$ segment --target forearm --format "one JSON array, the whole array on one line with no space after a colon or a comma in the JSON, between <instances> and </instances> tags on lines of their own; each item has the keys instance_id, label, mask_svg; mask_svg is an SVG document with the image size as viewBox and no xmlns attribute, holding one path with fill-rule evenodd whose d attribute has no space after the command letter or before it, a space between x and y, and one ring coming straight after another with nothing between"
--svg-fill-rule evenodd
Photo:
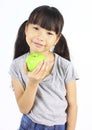
<instances>
[{"instance_id":1,"label":"forearm","mask_svg":"<svg viewBox=\"0 0 92 130\"><path fill-rule=\"evenodd\" d=\"M67 129L65 130L75 130L76 125L77 113L77 105L69 105L68 109L67 110L67 115L68 113L67 118Z\"/></svg>"},{"instance_id":2,"label":"forearm","mask_svg":"<svg viewBox=\"0 0 92 130\"><path fill-rule=\"evenodd\" d=\"M38 85L39 84L33 84L33 83L29 81L27 85L25 90L21 96L18 102L19 107L21 112L25 114L27 114L31 109L34 103L36 94L37 93Z\"/></svg>"}]
</instances>

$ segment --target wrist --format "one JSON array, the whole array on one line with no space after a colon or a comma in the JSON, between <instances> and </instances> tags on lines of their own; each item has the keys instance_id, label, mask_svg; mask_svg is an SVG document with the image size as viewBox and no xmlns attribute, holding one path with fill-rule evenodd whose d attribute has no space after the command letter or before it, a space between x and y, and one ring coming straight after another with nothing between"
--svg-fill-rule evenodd
<instances>
[{"instance_id":1,"label":"wrist","mask_svg":"<svg viewBox=\"0 0 92 130\"><path fill-rule=\"evenodd\" d=\"M28 84L26 85L31 87L32 86L36 87L40 84L39 83L30 79L29 79L27 83Z\"/></svg>"}]
</instances>

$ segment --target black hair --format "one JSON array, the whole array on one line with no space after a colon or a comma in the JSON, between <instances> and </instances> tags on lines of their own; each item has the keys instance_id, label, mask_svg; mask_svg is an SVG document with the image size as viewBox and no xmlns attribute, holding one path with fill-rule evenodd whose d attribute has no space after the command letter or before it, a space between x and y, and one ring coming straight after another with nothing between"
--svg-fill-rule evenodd
<instances>
[{"instance_id":1,"label":"black hair","mask_svg":"<svg viewBox=\"0 0 92 130\"><path fill-rule=\"evenodd\" d=\"M55 47L53 52L54 52L63 57L67 59L68 60L70 60L69 50L68 47L65 37L61 34L64 24L64 20L62 15L59 11L59 10L54 7L49 7L51 6L42 5L44 6L40 6L33 10L28 19L24 22L23 22L18 31L18 34L15 42L14 53L14 59L28 52L29 52L30 49L26 41L25 30L26 25L31 24L29 23L34 24L36 24L48 30L55 31L56 33L60 38L58 42Z\"/></svg>"},{"instance_id":2,"label":"black hair","mask_svg":"<svg viewBox=\"0 0 92 130\"><path fill-rule=\"evenodd\" d=\"M24 22L23 22L18 31L17 37L15 42L14 51L14 59L24 54L25 53L29 52L30 49L26 41L25 30L25 25L26 27L27 20Z\"/></svg>"}]
</instances>

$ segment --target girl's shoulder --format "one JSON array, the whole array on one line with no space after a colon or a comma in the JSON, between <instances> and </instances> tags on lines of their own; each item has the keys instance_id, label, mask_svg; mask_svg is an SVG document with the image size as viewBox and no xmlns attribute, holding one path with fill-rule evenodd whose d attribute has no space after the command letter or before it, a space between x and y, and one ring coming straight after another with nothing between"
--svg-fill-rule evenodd
<instances>
[{"instance_id":1,"label":"girl's shoulder","mask_svg":"<svg viewBox=\"0 0 92 130\"><path fill-rule=\"evenodd\" d=\"M12 77L13 77L21 81L22 83L22 78L20 77L24 75L23 69L23 66L25 62L26 56L29 54L27 53L23 54L25 55L19 56L19 57L14 59L11 64L9 68L9 73L11 76Z\"/></svg>"},{"instance_id":2,"label":"girl's shoulder","mask_svg":"<svg viewBox=\"0 0 92 130\"><path fill-rule=\"evenodd\" d=\"M13 60L13 63L19 64L23 62L23 64L26 58L29 53L26 53L18 57Z\"/></svg>"},{"instance_id":3,"label":"girl's shoulder","mask_svg":"<svg viewBox=\"0 0 92 130\"><path fill-rule=\"evenodd\" d=\"M56 61L58 69L58 71L61 75L63 72L63 76L65 77L65 82L67 82L71 80L75 80L79 79L78 76L78 75L72 62L73 61L70 61L56 54L57 63Z\"/></svg>"},{"instance_id":4,"label":"girl's shoulder","mask_svg":"<svg viewBox=\"0 0 92 130\"><path fill-rule=\"evenodd\" d=\"M69 65L72 65L72 62L62 57L55 53L56 60L58 65L63 68L67 68Z\"/></svg>"},{"instance_id":5,"label":"girl's shoulder","mask_svg":"<svg viewBox=\"0 0 92 130\"><path fill-rule=\"evenodd\" d=\"M11 63L10 68L12 69L17 68L17 69L21 68L24 64L27 56L29 54L27 53L24 54L14 59L13 60Z\"/></svg>"}]
</instances>

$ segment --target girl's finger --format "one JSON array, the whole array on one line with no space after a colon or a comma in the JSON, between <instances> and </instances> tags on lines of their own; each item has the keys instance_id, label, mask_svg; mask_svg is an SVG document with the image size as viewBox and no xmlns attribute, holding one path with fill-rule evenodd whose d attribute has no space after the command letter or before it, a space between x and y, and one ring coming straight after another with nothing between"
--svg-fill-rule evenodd
<instances>
[{"instance_id":1,"label":"girl's finger","mask_svg":"<svg viewBox=\"0 0 92 130\"><path fill-rule=\"evenodd\" d=\"M44 63L42 60L38 65L32 72L38 73L41 69Z\"/></svg>"}]
</instances>

